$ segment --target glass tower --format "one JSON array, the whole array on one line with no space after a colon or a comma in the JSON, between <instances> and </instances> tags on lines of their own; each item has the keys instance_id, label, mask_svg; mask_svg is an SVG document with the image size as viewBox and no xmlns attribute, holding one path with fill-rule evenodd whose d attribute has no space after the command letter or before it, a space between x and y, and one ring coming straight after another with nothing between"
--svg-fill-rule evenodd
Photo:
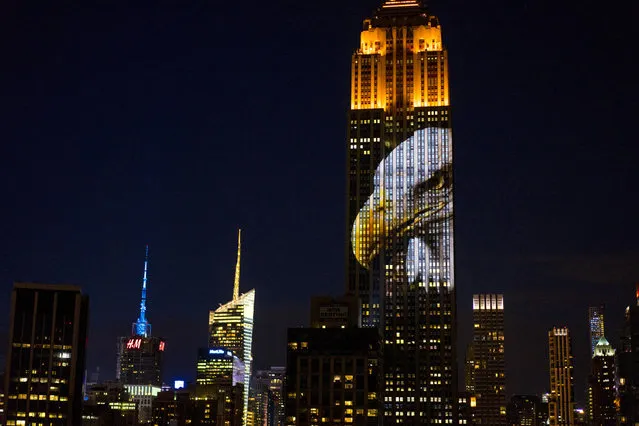
<instances>
[{"instance_id":1,"label":"glass tower","mask_svg":"<svg viewBox=\"0 0 639 426\"><path fill-rule=\"evenodd\" d=\"M453 235L453 195L452 168L453 160L449 101L447 52L443 47L440 23L418 0L387 0L364 25L359 47L353 55L351 67L351 100L348 135L347 206L347 291L359 297L362 303L361 324L365 327L379 327L384 341L384 424L457 424L457 385Z\"/></svg>"},{"instance_id":2,"label":"glass tower","mask_svg":"<svg viewBox=\"0 0 639 426\"><path fill-rule=\"evenodd\" d=\"M255 293L254 289L243 294L239 294L240 256L241 249L240 240L240 234L238 234L238 248L235 279L234 284L233 299L220 307L209 312L209 348L224 348L230 350L244 363L243 400L243 423L245 426L248 408L249 388L252 366L252 344L254 317Z\"/></svg>"},{"instance_id":3,"label":"glass tower","mask_svg":"<svg viewBox=\"0 0 639 426\"><path fill-rule=\"evenodd\" d=\"M590 349L590 358L594 355L595 348L600 339L604 336L604 313L605 307L602 305L598 306L593 306L589 307L588 313L589 325Z\"/></svg>"}]
</instances>

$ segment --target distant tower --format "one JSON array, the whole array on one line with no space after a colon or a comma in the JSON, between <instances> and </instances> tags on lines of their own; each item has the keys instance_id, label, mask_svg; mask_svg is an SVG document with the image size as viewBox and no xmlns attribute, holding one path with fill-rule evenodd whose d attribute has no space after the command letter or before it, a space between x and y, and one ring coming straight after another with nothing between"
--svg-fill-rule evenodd
<instances>
[{"instance_id":1,"label":"distant tower","mask_svg":"<svg viewBox=\"0 0 639 426\"><path fill-rule=\"evenodd\" d=\"M151 334L151 325L148 321L146 317L146 298L147 282L148 260L148 249L150 248L146 244L145 256L144 269L142 283L142 287L140 307L140 313L137 321L133 323L133 329L132 334L138 336L149 337Z\"/></svg>"},{"instance_id":2,"label":"distant tower","mask_svg":"<svg viewBox=\"0 0 639 426\"><path fill-rule=\"evenodd\" d=\"M599 306L593 306L589 307L588 312L589 326L590 348L590 357L592 357L594 353L595 347L599 341L604 335L605 331L604 326L604 314L605 308L603 304Z\"/></svg>"},{"instance_id":3,"label":"distant tower","mask_svg":"<svg viewBox=\"0 0 639 426\"><path fill-rule=\"evenodd\" d=\"M252 369L252 344L254 319L255 289L240 295L240 281L241 229L238 233L238 249L232 300L216 309L209 312L209 349L223 348L232 351L245 365L243 385L243 409L242 424L246 425L248 408L249 388Z\"/></svg>"},{"instance_id":4,"label":"distant tower","mask_svg":"<svg viewBox=\"0 0 639 426\"><path fill-rule=\"evenodd\" d=\"M569 330L565 328L554 328L549 331L549 355L550 377L549 420L550 426L574 426L574 410L573 369L571 345Z\"/></svg>"},{"instance_id":5,"label":"distant tower","mask_svg":"<svg viewBox=\"0 0 639 426\"><path fill-rule=\"evenodd\" d=\"M475 424L497 426L506 424L505 364L504 349L504 305L503 294L474 294L473 299L473 338L471 355L473 359L473 375L471 387L474 387L474 394L476 398L476 407L474 411Z\"/></svg>"},{"instance_id":6,"label":"distant tower","mask_svg":"<svg viewBox=\"0 0 639 426\"><path fill-rule=\"evenodd\" d=\"M617 397L617 387L616 360L615 351L605 338L602 336L596 346L592 359L592 371L589 381L589 403L590 407L589 414L592 424L599 426L617 426L617 410L615 405Z\"/></svg>"}]
</instances>

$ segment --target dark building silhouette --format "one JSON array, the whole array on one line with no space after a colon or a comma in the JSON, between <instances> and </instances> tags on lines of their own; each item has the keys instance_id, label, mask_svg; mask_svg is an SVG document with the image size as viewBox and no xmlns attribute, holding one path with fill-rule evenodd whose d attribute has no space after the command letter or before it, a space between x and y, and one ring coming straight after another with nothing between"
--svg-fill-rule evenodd
<instances>
[{"instance_id":1,"label":"dark building silhouette","mask_svg":"<svg viewBox=\"0 0 639 426\"><path fill-rule=\"evenodd\" d=\"M153 403L152 414L152 422L153 426L183 426L192 425L194 403L191 398L195 395L192 386L187 389L168 390L159 392Z\"/></svg>"},{"instance_id":2,"label":"dark building silhouette","mask_svg":"<svg viewBox=\"0 0 639 426\"><path fill-rule=\"evenodd\" d=\"M135 402L130 401L130 397L125 387L121 383L115 382L106 382L90 385L86 391L86 399L83 405L83 413L82 426L138 426L138 417L137 406Z\"/></svg>"},{"instance_id":3,"label":"dark building silhouette","mask_svg":"<svg viewBox=\"0 0 639 426\"><path fill-rule=\"evenodd\" d=\"M547 417L543 412L541 398L535 395L513 395L507 407L507 426L537 426L546 425L545 421Z\"/></svg>"},{"instance_id":4,"label":"dark building silhouette","mask_svg":"<svg viewBox=\"0 0 639 426\"><path fill-rule=\"evenodd\" d=\"M615 351L603 335L595 347L591 363L592 368L589 380L589 408L588 412L590 424L597 426L615 426L618 424L617 419L617 409L616 405L617 395L617 381L616 358Z\"/></svg>"},{"instance_id":5,"label":"dark building silhouette","mask_svg":"<svg viewBox=\"0 0 639 426\"><path fill-rule=\"evenodd\" d=\"M286 398L286 426L301 426L325 423L363 425L371 426L378 425L383 406L380 394L380 371L381 345L377 329L339 328L328 329L316 328L297 328L288 330L288 343L285 394Z\"/></svg>"},{"instance_id":6,"label":"dark building silhouette","mask_svg":"<svg viewBox=\"0 0 639 426\"><path fill-rule=\"evenodd\" d=\"M312 328L328 328L357 327L361 326L359 325L361 311L359 307L360 303L357 297L350 295L340 297L322 296L315 296L311 298L311 319L310 323Z\"/></svg>"},{"instance_id":7,"label":"dark building silhouette","mask_svg":"<svg viewBox=\"0 0 639 426\"><path fill-rule=\"evenodd\" d=\"M467 371L467 380L466 389L471 390L476 399L476 405L473 409L474 424L481 425L502 426L506 424L505 364L504 339L504 304L503 295L495 294L475 294L473 298L473 338L471 349L467 355L473 359L466 359Z\"/></svg>"},{"instance_id":8,"label":"dark building silhouette","mask_svg":"<svg viewBox=\"0 0 639 426\"><path fill-rule=\"evenodd\" d=\"M621 425L634 425L639 423L639 284L637 284L635 291L635 299L634 303L626 308L625 313L625 319L621 337L621 349L618 357L619 365L619 383L620 405L619 419Z\"/></svg>"},{"instance_id":9,"label":"dark building silhouette","mask_svg":"<svg viewBox=\"0 0 639 426\"><path fill-rule=\"evenodd\" d=\"M69 285L55 285L24 283L15 283L11 297L9 341L4 384L6 418L7 424L20 425L26 421L60 425L75 426L80 425L82 420L83 376L85 369L85 356L88 321L88 297L82 294L80 287Z\"/></svg>"}]
</instances>

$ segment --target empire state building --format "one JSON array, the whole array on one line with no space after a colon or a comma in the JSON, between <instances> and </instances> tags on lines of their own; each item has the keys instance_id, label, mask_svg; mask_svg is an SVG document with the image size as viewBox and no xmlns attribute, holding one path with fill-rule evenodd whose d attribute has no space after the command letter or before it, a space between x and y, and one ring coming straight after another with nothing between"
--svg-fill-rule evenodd
<instances>
[{"instance_id":1,"label":"empire state building","mask_svg":"<svg viewBox=\"0 0 639 426\"><path fill-rule=\"evenodd\" d=\"M443 46L440 24L420 0L387 0L364 24L359 48L353 54L351 68L351 104L349 113L347 191L347 291L358 296L362 302L361 321L364 327L378 327L384 343L383 382L384 424L457 424L457 388L453 218L453 160L449 97L447 52Z\"/></svg>"}]
</instances>

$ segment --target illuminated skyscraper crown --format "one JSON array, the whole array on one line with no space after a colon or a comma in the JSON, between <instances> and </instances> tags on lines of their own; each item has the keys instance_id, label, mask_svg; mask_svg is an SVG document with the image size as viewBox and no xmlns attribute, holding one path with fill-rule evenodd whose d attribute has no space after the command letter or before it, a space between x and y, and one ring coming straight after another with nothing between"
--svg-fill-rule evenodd
<instances>
[{"instance_id":1,"label":"illuminated skyscraper crown","mask_svg":"<svg viewBox=\"0 0 639 426\"><path fill-rule=\"evenodd\" d=\"M601 337L596 346L594 352L593 357L602 356L614 356L615 354L615 350L609 343L605 337Z\"/></svg>"},{"instance_id":2,"label":"illuminated skyscraper crown","mask_svg":"<svg viewBox=\"0 0 639 426\"><path fill-rule=\"evenodd\" d=\"M148 245L146 245L144 268L142 283L142 287L140 309L140 313L139 317L136 322L133 323L132 332L133 335L148 337L151 335L151 325L148 321L146 317L146 295L147 281L148 259Z\"/></svg>"}]
</instances>

